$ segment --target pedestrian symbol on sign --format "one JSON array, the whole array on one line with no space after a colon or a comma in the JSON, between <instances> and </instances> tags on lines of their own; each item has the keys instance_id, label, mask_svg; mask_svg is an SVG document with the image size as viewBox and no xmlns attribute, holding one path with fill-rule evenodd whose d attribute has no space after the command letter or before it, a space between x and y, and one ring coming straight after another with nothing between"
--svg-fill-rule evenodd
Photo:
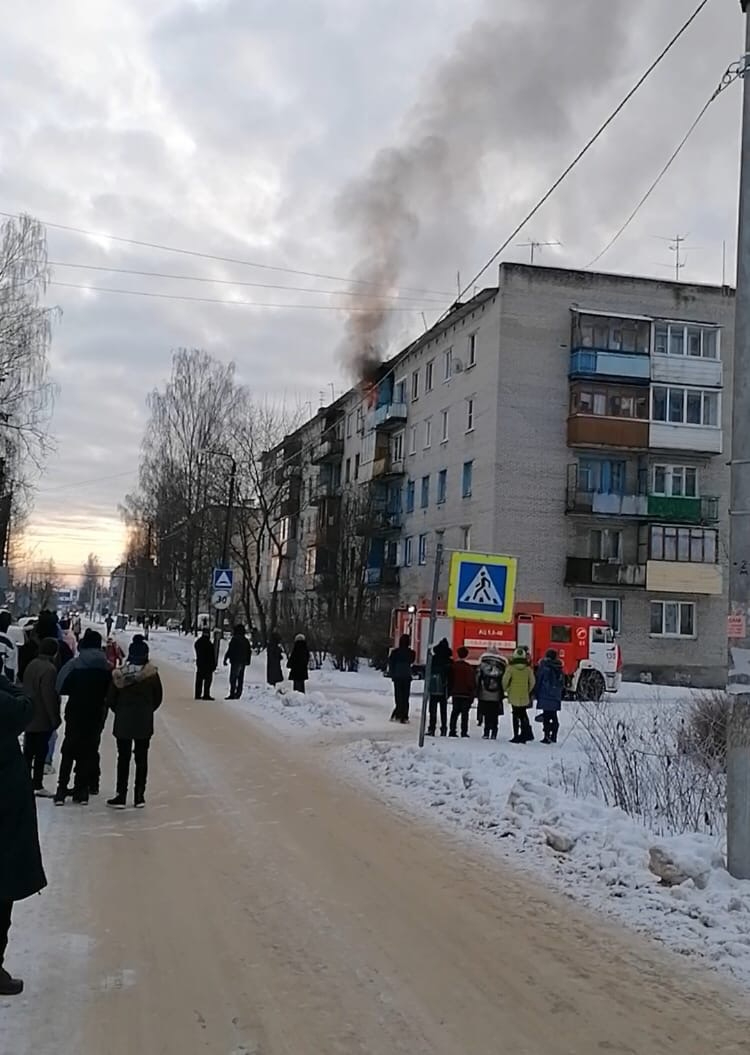
<instances>
[{"instance_id":1,"label":"pedestrian symbol on sign","mask_svg":"<svg viewBox=\"0 0 750 1055\"><path fill-rule=\"evenodd\" d=\"M483 565L460 598L460 602L502 608L503 603L486 567Z\"/></svg>"}]
</instances>

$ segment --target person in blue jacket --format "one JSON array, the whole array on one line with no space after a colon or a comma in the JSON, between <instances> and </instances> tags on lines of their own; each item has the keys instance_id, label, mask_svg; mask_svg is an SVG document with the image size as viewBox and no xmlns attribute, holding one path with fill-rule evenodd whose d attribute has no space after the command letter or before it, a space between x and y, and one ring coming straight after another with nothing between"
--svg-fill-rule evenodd
<instances>
[{"instance_id":1,"label":"person in blue jacket","mask_svg":"<svg viewBox=\"0 0 750 1055\"><path fill-rule=\"evenodd\" d=\"M558 713L560 712L565 685L565 679L563 665L555 649L549 649L540 663L537 670L535 691L538 709L541 713L544 735L542 743L547 745L556 743L559 729Z\"/></svg>"}]
</instances>

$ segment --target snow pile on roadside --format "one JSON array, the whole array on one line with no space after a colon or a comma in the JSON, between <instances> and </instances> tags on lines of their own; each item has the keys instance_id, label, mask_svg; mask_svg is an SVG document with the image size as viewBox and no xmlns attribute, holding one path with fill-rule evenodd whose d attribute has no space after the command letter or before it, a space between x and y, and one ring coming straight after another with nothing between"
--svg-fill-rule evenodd
<instances>
[{"instance_id":1,"label":"snow pile on roadside","mask_svg":"<svg viewBox=\"0 0 750 1055\"><path fill-rule=\"evenodd\" d=\"M246 689L242 700L235 702L235 706L244 709L248 707L262 712L264 716L304 728L318 727L341 728L364 721L363 717L354 713L349 704L342 700L328 697L318 692L301 693L287 690L274 690L267 687L251 686Z\"/></svg>"},{"instance_id":2,"label":"snow pile on roadside","mask_svg":"<svg viewBox=\"0 0 750 1055\"><path fill-rule=\"evenodd\" d=\"M750 884L733 880L725 870L715 841L701 834L667 838L656 837L621 811L589 798L571 798L562 789L562 761L558 752L546 753L538 744L525 749L498 744L496 750L476 741L456 744L438 742L424 751L397 743L362 741L342 749L349 768L363 767L369 778L400 804L479 839L485 847L551 881L562 893L661 941L686 956L697 958L728 972L741 981L750 984ZM680 884L668 886L648 868L651 860L669 879Z\"/></svg>"}]
</instances>

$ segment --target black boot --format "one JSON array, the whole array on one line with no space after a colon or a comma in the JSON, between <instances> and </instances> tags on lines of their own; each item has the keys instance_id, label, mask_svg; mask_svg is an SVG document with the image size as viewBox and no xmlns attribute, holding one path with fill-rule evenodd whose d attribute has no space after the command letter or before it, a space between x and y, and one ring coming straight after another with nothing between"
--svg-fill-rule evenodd
<instances>
[{"instance_id":1,"label":"black boot","mask_svg":"<svg viewBox=\"0 0 750 1055\"><path fill-rule=\"evenodd\" d=\"M0 967L0 996L12 996L19 995L23 992L24 984L22 980L14 978L2 967Z\"/></svg>"}]
</instances>

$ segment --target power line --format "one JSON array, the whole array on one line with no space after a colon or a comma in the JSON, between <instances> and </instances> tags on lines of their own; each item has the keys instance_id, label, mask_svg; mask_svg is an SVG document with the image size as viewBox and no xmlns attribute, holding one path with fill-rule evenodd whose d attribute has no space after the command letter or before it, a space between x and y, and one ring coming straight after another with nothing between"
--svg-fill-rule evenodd
<instances>
[{"instance_id":1,"label":"power line","mask_svg":"<svg viewBox=\"0 0 750 1055\"><path fill-rule=\"evenodd\" d=\"M84 290L92 292L194 302L219 304L235 307L247 307L279 309L320 310L356 312L370 312L373 306L358 307L350 306L344 307L331 304L293 304L258 302L201 297L196 296L124 289L72 283L53 280L48 285L60 287ZM418 306L406 307L385 306L381 305L378 309L388 312L419 312Z\"/></svg>"},{"instance_id":2,"label":"power line","mask_svg":"<svg viewBox=\"0 0 750 1055\"><path fill-rule=\"evenodd\" d=\"M189 249L124 237L44 220L38 220L46 227L96 238L104 238L121 243L168 252L243 266L325 280L346 282L353 285L379 285L373 281L314 272L231 257L227 257ZM428 289L401 287L404 292L442 296L451 296L448 292ZM20 219L23 214L0 211L0 216L12 219Z\"/></svg>"},{"instance_id":3,"label":"power line","mask_svg":"<svg viewBox=\"0 0 750 1055\"><path fill-rule=\"evenodd\" d=\"M60 490L63 490L95 483L136 475L137 470L129 470L129 471L92 478L87 479L70 481L64 484L55 485L48 488L35 488L35 494L46 494Z\"/></svg>"},{"instance_id":4,"label":"power line","mask_svg":"<svg viewBox=\"0 0 750 1055\"><path fill-rule=\"evenodd\" d=\"M670 51L696 19L709 2L709 0L701 0L697 8L649 66L619 104L555 181L487 262L467 285L460 295L463 296L474 286L485 272L497 259L545 204L573 170L599 139Z\"/></svg>"},{"instance_id":5,"label":"power line","mask_svg":"<svg viewBox=\"0 0 750 1055\"><path fill-rule=\"evenodd\" d=\"M57 261L49 261L49 266L56 267L114 273L145 277L150 277L226 285L308 293L312 293L320 295L341 296L401 301L417 301L421 304L430 303L442 304L443 300L411 297L346 290L323 290L310 287L303 287L253 282L233 279L225 279L122 268L108 266Z\"/></svg>"},{"instance_id":6,"label":"power line","mask_svg":"<svg viewBox=\"0 0 750 1055\"><path fill-rule=\"evenodd\" d=\"M684 136L644 195L624 223L601 251L586 267L587 269L595 265L615 244L624 233L657 188L672 166L701 122L711 105L726 88L740 77L738 62L728 68L719 85L697 115Z\"/></svg>"}]
</instances>

